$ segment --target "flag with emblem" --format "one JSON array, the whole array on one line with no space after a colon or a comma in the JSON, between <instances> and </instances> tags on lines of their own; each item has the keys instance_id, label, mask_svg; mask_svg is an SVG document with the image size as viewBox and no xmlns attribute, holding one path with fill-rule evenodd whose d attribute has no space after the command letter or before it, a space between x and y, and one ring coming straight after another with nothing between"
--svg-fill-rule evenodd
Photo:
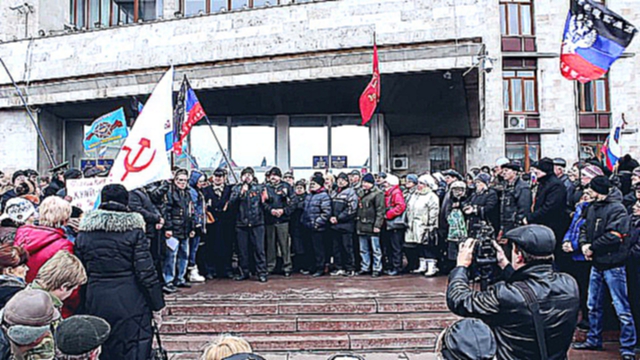
<instances>
[{"instance_id":1,"label":"flag with emblem","mask_svg":"<svg viewBox=\"0 0 640 360\"><path fill-rule=\"evenodd\" d=\"M380 84L380 78L378 57L377 46L374 38L373 55L373 73L371 81L368 84L361 95L359 101L359 105L362 121L362 126L369 122L375 111L380 98L380 93L381 89Z\"/></svg>"},{"instance_id":2,"label":"flag with emblem","mask_svg":"<svg viewBox=\"0 0 640 360\"><path fill-rule=\"evenodd\" d=\"M174 110L173 150L179 156L182 152L182 144L194 125L206 116L206 115L194 91L191 87L185 74Z\"/></svg>"},{"instance_id":3,"label":"flag with emblem","mask_svg":"<svg viewBox=\"0 0 640 360\"><path fill-rule=\"evenodd\" d=\"M153 91L145 105L144 110L137 118L112 167L109 176L111 182L123 184L129 191L156 181L172 178L171 167L166 150L165 136L172 123L172 88L174 71L172 66L163 76Z\"/></svg>"},{"instance_id":4,"label":"flag with emblem","mask_svg":"<svg viewBox=\"0 0 640 360\"><path fill-rule=\"evenodd\" d=\"M577 80L584 83L600 78L607 72L612 64L620 57L631 42L637 30L634 26L604 5L592 0L572 0L565 26L561 51L560 66L562 75L569 80Z\"/></svg>"}]
</instances>

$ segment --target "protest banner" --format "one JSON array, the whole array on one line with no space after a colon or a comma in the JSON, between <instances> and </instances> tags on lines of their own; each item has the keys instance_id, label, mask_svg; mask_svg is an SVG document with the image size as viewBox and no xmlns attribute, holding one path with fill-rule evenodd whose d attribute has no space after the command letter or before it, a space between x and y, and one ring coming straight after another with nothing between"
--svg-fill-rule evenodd
<instances>
[{"instance_id":1,"label":"protest banner","mask_svg":"<svg viewBox=\"0 0 640 360\"><path fill-rule=\"evenodd\" d=\"M82 179L71 179L66 181L67 194L71 199L71 205L78 207L84 211L88 211L93 209L96 201L102 189L108 182L108 178L86 178Z\"/></svg>"}]
</instances>

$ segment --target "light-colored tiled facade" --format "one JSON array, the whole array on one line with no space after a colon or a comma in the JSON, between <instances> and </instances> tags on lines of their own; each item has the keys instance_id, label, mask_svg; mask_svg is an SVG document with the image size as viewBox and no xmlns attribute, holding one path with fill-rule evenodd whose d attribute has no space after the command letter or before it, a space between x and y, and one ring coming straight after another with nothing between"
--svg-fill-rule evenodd
<instances>
[{"instance_id":1,"label":"light-colored tiled facade","mask_svg":"<svg viewBox=\"0 0 640 360\"><path fill-rule=\"evenodd\" d=\"M474 55L483 43L490 57L497 59L492 72L480 77L480 137L465 137L466 167L490 163L505 153L505 139L501 61L500 13L497 0L335 0L283 5L176 19L174 13L181 8L178 0L164 0L163 20L95 30L64 33L64 23L68 22L68 0L27 0L33 7L25 34L25 16L8 7L21 4L25 0L3 0L0 7L0 55L27 95L31 106L45 109L51 105L148 94L163 71L171 64L177 69L175 91L184 72L188 74L195 90L235 88L240 86L363 76L371 73L371 45L374 32L380 49L382 75L453 69L463 71L474 64ZM567 3L549 0L534 0L534 18L537 52L523 55L537 58L537 72L542 156L562 156L571 161L578 158L578 135L575 84L562 78L559 71L560 42L567 10ZM46 159L36 154L36 136L4 71L0 70L0 126L5 129L0 147L1 167L9 171L21 167L46 167ZM612 119L625 112L630 128L636 129L640 120L640 40L636 39L627 50L628 56L615 63L610 74L610 98ZM422 136L425 148L415 148L421 137L409 139L411 146L405 146L391 133L389 155L411 148L408 155L417 159L413 163L428 166L429 135ZM640 8L635 0L608 0L607 5L636 25L640 24ZM638 132L625 135L634 156L640 156ZM55 148L64 147L61 139L46 133ZM64 129L64 125L48 126L56 134ZM59 161L64 155L60 148L56 154ZM46 121L65 121L48 117ZM380 160L378 166L384 168L385 162Z\"/></svg>"}]
</instances>

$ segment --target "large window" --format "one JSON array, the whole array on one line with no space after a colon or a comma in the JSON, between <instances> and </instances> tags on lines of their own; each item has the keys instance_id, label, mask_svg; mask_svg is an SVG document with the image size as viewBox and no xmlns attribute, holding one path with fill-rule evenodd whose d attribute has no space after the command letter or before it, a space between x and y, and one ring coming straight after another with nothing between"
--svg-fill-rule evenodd
<instances>
[{"instance_id":1,"label":"large window","mask_svg":"<svg viewBox=\"0 0 640 360\"><path fill-rule=\"evenodd\" d=\"M532 69L530 70L503 70L503 100L505 112L516 113L537 112L538 108L537 101L536 71Z\"/></svg>"},{"instance_id":2,"label":"large window","mask_svg":"<svg viewBox=\"0 0 640 360\"><path fill-rule=\"evenodd\" d=\"M246 8L257 8L272 5L278 5L280 0L180 0L181 4L181 10L185 16L192 16L202 14L215 13Z\"/></svg>"},{"instance_id":3,"label":"large window","mask_svg":"<svg viewBox=\"0 0 640 360\"><path fill-rule=\"evenodd\" d=\"M70 22L80 28L95 28L113 26L120 24L126 24L143 20L151 20L155 19L162 14L163 0L69 0L70 8Z\"/></svg>"},{"instance_id":4,"label":"large window","mask_svg":"<svg viewBox=\"0 0 640 360\"><path fill-rule=\"evenodd\" d=\"M601 152L602 146L608 135L606 134L580 134L580 147L579 156L581 160L586 160L594 157L601 158Z\"/></svg>"},{"instance_id":5,"label":"large window","mask_svg":"<svg viewBox=\"0 0 640 360\"><path fill-rule=\"evenodd\" d=\"M506 157L513 161L517 161L524 165L526 171L528 171L531 163L540 159L541 150L540 147L540 134L506 134Z\"/></svg>"},{"instance_id":6,"label":"large window","mask_svg":"<svg viewBox=\"0 0 640 360\"><path fill-rule=\"evenodd\" d=\"M270 117L232 117L231 142L231 156L234 162L241 168L249 166L264 169L275 165L276 154L274 118Z\"/></svg>"},{"instance_id":7,"label":"large window","mask_svg":"<svg viewBox=\"0 0 640 360\"><path fill-rule=\"evenodd\" d=\"M533 35L534 33L532 17L532 7L531 0L500 0L501 30L502 35L516 36L521 35Z\"/></svg>"},{"instance_id":8,"label":"large window","mask_svg":"<svg viewBox=\"0 0 640 360\"><path fill-rule=\"evenodd\" d=\"M191 156L196 160L200 168L207 169L215 169L221 166L225 166L224 157L218 146L208 125L204 122L201 122L193 127L189 135ZM212 126L214 132L225 152L229 156L229 141L228 133L227 118L223 117L221 118L211 118Z\"/></svg>"},{"instance_id":9,"label":"large window","mask_svg":"<svg viewBox=\"0 0 640 360\"><path fill-rule=\"evenodd\" d=\"M580 112L609 112L609 99L608 78L606 75L600 79L583 84L579 84L579 104Z\"/></svg>"}]
</instances>

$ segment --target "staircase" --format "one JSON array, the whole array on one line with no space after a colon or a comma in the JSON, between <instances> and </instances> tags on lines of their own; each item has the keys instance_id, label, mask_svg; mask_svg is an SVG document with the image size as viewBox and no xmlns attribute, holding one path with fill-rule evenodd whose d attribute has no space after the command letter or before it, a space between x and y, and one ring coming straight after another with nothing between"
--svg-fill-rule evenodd
<instances>
[{"instance_id":1,"label":"staircase","mask_svg":"<svg viewBox=\"0 0 640 360\"><path fill-rule=\"evenodd\" d=\"M208 292L200 292L194 295L181 295L169 297L162 333L163 344L169 352L172 359L198 359L206 345L220 334L228 333L244 337L252 346L254 351L267 357L271 354L310 352L328 354L350 352L390 352L395 351L432 352L439 332L457 318L447 310L443 292L410 289L388 292L366 288L366 284L359 289L329 292L316 289L292 289L251 293L214 295ZM418 283L423 286L428 287L428 283ZM381 284L377 283L375 287L379 289Z\"/></svg>"}]
</instances>

